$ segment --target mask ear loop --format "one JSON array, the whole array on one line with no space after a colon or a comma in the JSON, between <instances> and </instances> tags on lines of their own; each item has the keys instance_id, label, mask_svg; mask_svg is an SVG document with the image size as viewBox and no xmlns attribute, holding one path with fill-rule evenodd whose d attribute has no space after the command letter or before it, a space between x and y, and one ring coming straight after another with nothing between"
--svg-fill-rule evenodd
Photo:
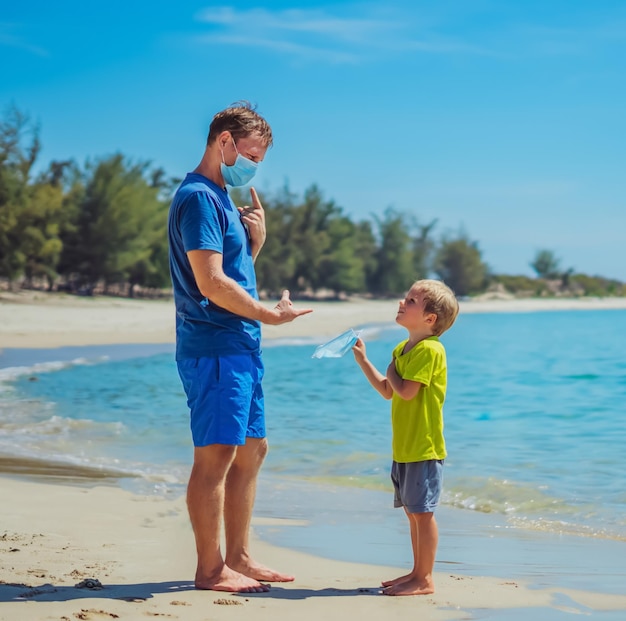
<instances>
[{"instance_id":1,"label":"mask ear loop","mask_svg":"<svg viewBox=\"0 0 626 621\"><path fill-rule=\"evenodd\" d=\"M230 135L233 142L233 146L238 157L240 155L236 146L236 143L234 138L232 134L232 132Z\"/></svg>"},{"instance_id":2,"label":"mask ear loop","mask_svg":"<svg viewBox=\"0 0 626 621\"><path fill-rule=\"evenodd\" d=\"M240 155L236 146L235 140L231 132L230 136L233 143L233 146L238 157ZM225 162L224 156L223 153L223 149L224 148L220 147L221 156L222 160L222 163L227 166Z\"/></svg>"}]
</instances>

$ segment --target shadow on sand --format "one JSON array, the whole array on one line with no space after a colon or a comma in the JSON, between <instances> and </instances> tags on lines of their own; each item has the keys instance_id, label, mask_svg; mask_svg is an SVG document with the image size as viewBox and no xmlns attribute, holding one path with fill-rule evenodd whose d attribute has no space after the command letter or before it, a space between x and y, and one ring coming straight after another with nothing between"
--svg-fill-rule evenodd
<instances>
[{"instance_id":1,"label":"shadow on sand","mask_svg":"<svg viewBox=\"0 0 626 621\"><path fill-rule=\"evenodd\" d=\"M63 602L82 599L113 599L131 602L139 602L147 600L158 594L167 594L174 595L196 589L191 581L171 581L165 582L126 584L106 584L100 589L89 589L72 586L56 586L48 582L37 586L15 583L0 583L0 603L24 601L51 602ZM289 600L302 600L315 597L333 597L375 595L380 594L380 587L366 587L351 589L328 588L316 589L285 588L280 586L272 586L268 592L260 593L237 593L210 591L215 595L250 598L267 598Z\"/></svg>"}]
</instances>

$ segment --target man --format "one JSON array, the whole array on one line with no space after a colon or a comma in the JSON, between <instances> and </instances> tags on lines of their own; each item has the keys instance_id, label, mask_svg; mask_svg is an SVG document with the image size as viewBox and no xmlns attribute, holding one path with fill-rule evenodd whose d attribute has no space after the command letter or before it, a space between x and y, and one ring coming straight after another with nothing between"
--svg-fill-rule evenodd
<instances>
[{"instance_id":1,"label":"man","mask_svg":"<svg viewBox=\"0 0 626 621\"><path fill-rule=\"evenodd\" d=\"M287 290L273 310L264 306L258 300L254 262L265 241L266 235L264 210L255 191L251 188L252 206L236 209L224 186L240 186L249 182L273 141L270 125L246 102L233 105L217 114L212 121L204 154L197 168L187 175L173 198L169 216L170 267L176 308L176 360L190 410L192 435L194 443L194 461L187 493L187 503L196 543L198 561L195 579L195 588L237 592L260 592L269 590L268 581L287 582L294 578L260 565L250 557L248 537L258 473L267 451L262 385L263 366L260 354L260 323L276 325L289 322L311 310L293 308ZM220 537L222 518L225 530L225 556L221 554Z\"/></svg>"}]
</instances>

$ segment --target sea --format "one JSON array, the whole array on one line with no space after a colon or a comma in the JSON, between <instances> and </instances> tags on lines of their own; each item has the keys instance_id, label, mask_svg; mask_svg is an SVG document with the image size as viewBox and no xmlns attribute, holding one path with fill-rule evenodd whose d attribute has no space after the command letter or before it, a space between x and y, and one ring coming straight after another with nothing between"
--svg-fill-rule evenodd
<instances>
[{"instance_id":1,"label":"sea","mask_svg":"<svg viewBox=\"0 0 626 621\"><path fill-rule=\"evenodd\" d=\"M490 575L529 580L538 586L557 585L626 594L626 309L462 314L442 339L448 356L448 390L444 414L448 455L444 469L444 494L437 514L441 541L435 570L471 575ZM407 521L401 510L393 510L390 481L390 405L371 388L352 357L316 359L311 356L321 339L265 340L262 350L266 368L264 384L270 450L260 477L255 511L257 535L271 543L341 560L411 567ZM170 344L0 350L0 473L85 485L117 485L138 494L177 496L184 494L192 459L188 412ZM370 359L384 372L395 344L406 337L403 329L393 324L359 325Z\"/></svg>"}]
</instances>

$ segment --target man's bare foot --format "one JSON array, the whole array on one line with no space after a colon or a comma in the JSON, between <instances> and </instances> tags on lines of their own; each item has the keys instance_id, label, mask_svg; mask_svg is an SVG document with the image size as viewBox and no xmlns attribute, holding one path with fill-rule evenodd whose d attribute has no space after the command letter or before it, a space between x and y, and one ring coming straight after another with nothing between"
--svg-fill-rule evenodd
<instances>
[{"instance_id":1,"label":"man's bare foot","mask_svg":"<svg viewBox=\"0 0 626 621\"><path fill-rule=\"evenodd\" d=\"M222 591L242 593L258 593L270 591L270 586L266 584L261 583L255 579L242 574L225 565L219 573L213 576L202 576L196 575L195 584L195 589Z\"/></svg>"},{"instance_id":2,"label":"man's bare foot","mask_svg":"<svg viewBox=\"0 0 626 621\"><path fill-rule=\"evenodd\" d=\"M410 580L413 576L412 572L408 574L404 575L391 580L381 582L382 587L387 587L404 582Z\"/></svg>"},{"instance_id":3,"label":"man's bare foot","mask_svg":"<svg viewBox=\"0 0 626 621\"><path fill-rule=\"evenodd\" d=\"M394 584L383 589L382 593L385 595L395 596L416 595L425 595L435 593L434 584L432 579L425 579L419 580L416 578L411 578L408 580Z\"/></svg>"},{"instance_id":4,"label":"man's bare foot","mask_svg":"<svg viewBox=\"0 0 626 621\"><path fill-rule=\"evenodd\" d=\"M290 582L294 581L295 577L291 575L281 573L250 560L239 564L233 563L232 565L237 571L251 579L266 582Z\"/></svg>"}]
</instances>

